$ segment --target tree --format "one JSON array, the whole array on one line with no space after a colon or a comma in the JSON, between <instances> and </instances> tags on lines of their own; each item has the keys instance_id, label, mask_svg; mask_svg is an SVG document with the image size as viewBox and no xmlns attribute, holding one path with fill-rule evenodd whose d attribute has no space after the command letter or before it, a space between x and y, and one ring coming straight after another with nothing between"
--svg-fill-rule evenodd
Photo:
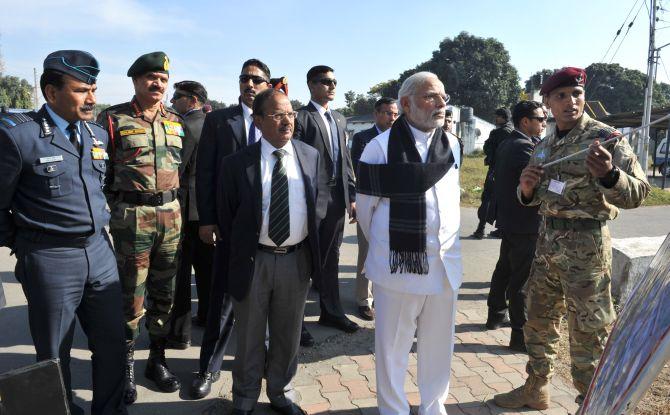
<instances>
[{"instance_id":1,"label":"tree","mask_svg":"<svg viewBox=\"0 0 670 415\"><path fill-rule=\"evenodd\" d=\"M496 108L508 107L517 102L521 91L518 73L515 67L511 65L509 54L502 43L494 38L484 38L473 36L466 32L462 32L453 39L447 38L440 42L439 49L434 51L431 59L401 74L398 80L384 82L371 88L370 92L377 93L383 96L396 96L401 83L412 74L421 71L429 71L435 73L445 85L446 92L451 96L450 104L473 107L476 114L486 118L491 118Z\"/></svg>"},{"instance_id":2,"label":"tree","mask_svg":"<svg viewBox=\"0 0 670 415\"><path fill-rule=\"evenodd\" d=\"M291 105L294 111L295 111L305 106L302 102L296 99L291 99L290 102Z\"/></svg>"},{"instance_id":3,"label":"tree","mask_svg":"<svg viewBox=\"0 0 670 415\"><path fill-rule=\"evenodd\" d=\"M32 86L24 79L12 76L0 76L0 106L5 106L11 108L16 108L29 109L33 107L32 94Z\"/></svg>"},{"instance_id":4,"label":"tree","mask_svg":"<svg viewBox=\"0 0 670 415\"><path fill-rule=\"evenodd\" d=\"M539 91L544 81L556 71L556 69L542 69L530 77L525 83L525 92L529 94L533 91Z\"/></svg>"},{"instance_id":5,"label":"tree","mask_svg":"<svg viewBox=\"0 0 670 415\"><path fill-rule=\"evenodd\" d=\"M373 112L375 103L380 97L376 94L368 93L367 95L357 94L353 91L349 91L345 93L345 101L347 105L346 107L337 109L341 113L346 116L351 116L371 114Z\"/></svg>"},{"instance_id":6,"label":"tree","mask_svg":"<svg viewBox=\"0 0 670 415\"><path fill-rule=\"evenodd\" d=\"M214 100L210 100L207 102L211 105L212 109L213 110L226 108L229 106L224 103L219 101Z\"/></svg>"}]
</instances>

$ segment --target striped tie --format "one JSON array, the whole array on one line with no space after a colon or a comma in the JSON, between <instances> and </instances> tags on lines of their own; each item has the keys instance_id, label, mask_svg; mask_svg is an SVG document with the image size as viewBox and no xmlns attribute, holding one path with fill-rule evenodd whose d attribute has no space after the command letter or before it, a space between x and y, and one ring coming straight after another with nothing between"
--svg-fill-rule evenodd
<instances>
[{"instance_id":1,"label":"striped tie","mask_svg":"<svg viewBox=\"0 0 670 415\"><path fill-rule=\"evenodd\" d=\"M286 171L282 161L286 151L280 149L273 152L277 159L272 174L269 220L268 236L277 246L281 246L288 238L290 233L289 196L288 181Z\"/></svg>"}]
</instances>

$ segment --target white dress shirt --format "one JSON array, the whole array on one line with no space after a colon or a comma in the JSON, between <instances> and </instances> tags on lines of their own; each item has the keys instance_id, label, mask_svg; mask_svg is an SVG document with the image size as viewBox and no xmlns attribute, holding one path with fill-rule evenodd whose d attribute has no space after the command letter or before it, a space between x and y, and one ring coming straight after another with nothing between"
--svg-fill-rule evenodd
<instances>
[{"instance_id":1,"label":"white dress shirt","mask_svg":"<svg viewBox=\"0 0 670 415\"><path fill-rule=\"evenodd\" d=\"M359 224L369 242L369 248L365 266L367 278L373 282L394 291L415 294L431 295L441 293L449 284L454 291L459 287L462 277L462 266L460 254L459 228L460 222L460 197L459 174L460 162L458 141L449 138L450 146L455 159L455 165L433 187L426 192L426 231L429 272L426 276L410 273L399 273L391 274L389 262L389 223L390 199L361 194L357 194L357 216ZM370 164L386 164L390 128L372 140L365 148L360 161ZM423 161L427 159L428 151L434 131L425 133L410 126L417 149Z\"/></svg>"},{"instance_id":2,"label":"white dress shirt","mask_svg":"<svg viewBox=\"0 0 670 415\"><path fill-rule=\"evenodd\" d=\"M333 138L331 135L330 123L325 115L330 109L325 108L319 104L314 101L310 101L314 106L317 110L325 125L328 138L329 142L328 143L331 150L333 147ZM331 111L331 117L333 117L333 122L335 119Z\"/></svg>"},{"instance_id":3,"label":"white dress shirt","mask_svg":"<svg viewBox=\"0 0 670 415\"><path fill-rule=\"evenodd\" d=\"M45 107L52 120L53 120L57 128L59 128L68 141L71 135L67 129L70 123L61 117L57 114L50 108L48 104ZM77 140L81 146L81 138L80 121L76 121Z\"/></svg>"},{"instance_id":4,"label":"white dress shirt","mask_svg":"<svg viewBox=\"0 0 670 415\"><path fill-rule=\"evenodd\" d=\"M281 246L292 246L301 242L308 236L307 219L307 207L302 172L295 154L295 150L291 141L281 148L286 152L282 160L287 175L289 192L289 209L290 235ZM265 139L261 138L261 164L262 206L262 223L259 240L260 245L277 246L268 236L269 218L271 195L272 174L277 158L273 153L277 149Z\"/></svg>"},{"instance_id":5,"label":"white dress shirt","mask_svg":"<svg viewBox=\"0 0 670 415\"><path fill-rule=\"evenodd\" d=\"M240 102L242 109L245 127L245 136L248 143L249 133L250 127L253 121L253 110L247 106L242 102ZM262 135L261 131L255 125L255 136L256 142L259 141Z\"/></svg>"}]
</instances>

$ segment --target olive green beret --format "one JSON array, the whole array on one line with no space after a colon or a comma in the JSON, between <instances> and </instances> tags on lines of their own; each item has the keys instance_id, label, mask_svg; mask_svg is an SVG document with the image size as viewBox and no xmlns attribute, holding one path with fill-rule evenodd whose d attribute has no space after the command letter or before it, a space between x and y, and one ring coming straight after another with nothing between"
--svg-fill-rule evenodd
<instances>
[{"instance_id":1,"label":"olive green beret","mask_svg":"<svg viewBox=\"0 0 670 415\"><path fill-rule=\"evenodd\" d=\"M141 56L132 64L127 73L127 77L132 77L142 75L148 72L161 72L169 74L169 57L163 52L159 51L157 52L148 53Z\"/></svg>"}]
</instances>

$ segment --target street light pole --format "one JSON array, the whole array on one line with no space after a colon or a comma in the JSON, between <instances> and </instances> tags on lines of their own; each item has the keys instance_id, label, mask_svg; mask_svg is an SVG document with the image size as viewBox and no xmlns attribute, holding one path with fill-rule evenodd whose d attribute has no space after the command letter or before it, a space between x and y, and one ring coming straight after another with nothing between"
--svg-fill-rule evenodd
<instances>
[{"instance_id":1,"label":"street light pole","mask_svg":"<svg viewBox=\"0 0 670 415\"><path fill-rule=\"evenodd\" d=\"M655 30L656 20L657 0L652 0L652 4L650 10L650 21L649 44L647 75L647 83L645 91L645 97L643 114L642 125L649 125L651 118L651 113L653 94L653 86L656 75L657 60L659 55L659 49L655 48ZM648 151L650 136L650 127L645 127L642 132L642 138L639 143L637 150L639 159L645 175L647 174L648 160Z\"/></svg>"}]
</instances>

